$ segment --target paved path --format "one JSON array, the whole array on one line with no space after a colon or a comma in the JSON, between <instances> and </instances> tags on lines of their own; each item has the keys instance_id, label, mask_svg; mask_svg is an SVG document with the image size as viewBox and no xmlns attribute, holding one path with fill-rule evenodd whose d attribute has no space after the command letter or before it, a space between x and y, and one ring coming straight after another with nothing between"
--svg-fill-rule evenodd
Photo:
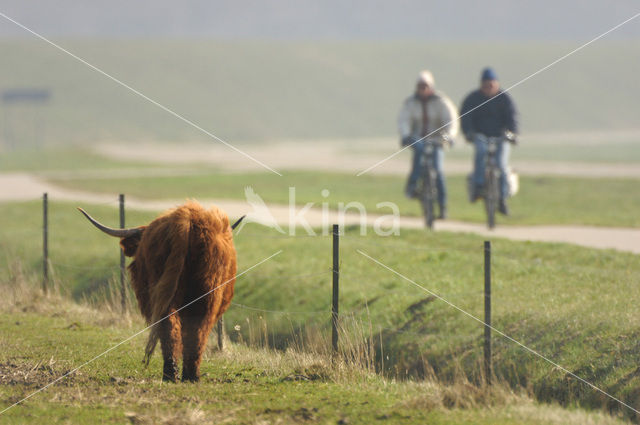
<instances>
[{"instance_id":1,"label":"paved path","mask_svg":"<svg viewBox=\"0 0 640 425\"><path fill-rule=\"evenodd\" d=\"M436 231L447 231L469 233L519 240L558 242L565 242L595 248L611 248L640 254L640 228L609 228L605 227L544 225L538 226L500 226L491 231L481 224L448 221L436 222ZM99 203L117 206L117 196L68 190L53 185L33 175L22 173L0 174L0 202L33 200L41 197L43 192L48 192L51 200L76 201L81 204ZM252 207L246 201L232 200L199 200L206 205L216 205L224 210L232 217L237 217L252 211ZM134 209L159 211L181 204L183 200L143 200L127 197L127 206ZM328 223L340 222L335 210L326 215L319 209L309 209L302 218L311 226L316 227ZM274 222L281 226L284 231L288 231L287 225L291 221L289 208L285 205L269 205L269 210ZM424 228L423 219L418 217L400 217L400 228ZM344 224L360 224L360 215L349 213L344 216ZM384 220L382 216L369 214L366 219L367 225L373 225L376 221ZM306 231L299 227L295 230L298 235ZM390 224L388 220L381 223Z\"/></svg>"}]
</instances>

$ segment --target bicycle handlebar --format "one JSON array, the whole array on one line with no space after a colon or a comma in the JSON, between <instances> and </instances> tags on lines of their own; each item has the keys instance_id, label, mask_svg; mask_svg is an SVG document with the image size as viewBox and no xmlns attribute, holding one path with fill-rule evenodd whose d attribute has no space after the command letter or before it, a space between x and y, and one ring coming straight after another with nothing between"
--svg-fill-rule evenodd
<instances>
[{"instance_id":1,"label":"bicycle handlebar","mask_svg":"<svg viewBox=\"0 0 640 425\"><path fill-rule=\"evenodd\" d=\"M483 134L477 134L477 136L476 137L489 143L498 143L507 141L506 137L504 136L487 136Z\"/></svg>"},{"instance_id":2,"label":"bicycle handlebar","mask_svg":"<svg viewBox=\"0 0 640 425\"><path fill-rule=\"evenodd\" d=\"M444 147L442 146L449 145L449 147L452 143L451 139L446 135L440 135L438 136L426 138L422 140L425 144L431 144L435 146Z\"/></svg>"},{"instance_id":3,"label":"bicycle handlebar","mask_svg":"<svg viewBox=\"0 0 640 425\"><path fill-rule=\"evenodd\" d=\"M487 136L483 134L478 134L475 136L489 143L498 143L507 142L515 144L516 142L516 136L514 133L508 132L507 134L499 136Z\"/></svg>"}]
</instances>

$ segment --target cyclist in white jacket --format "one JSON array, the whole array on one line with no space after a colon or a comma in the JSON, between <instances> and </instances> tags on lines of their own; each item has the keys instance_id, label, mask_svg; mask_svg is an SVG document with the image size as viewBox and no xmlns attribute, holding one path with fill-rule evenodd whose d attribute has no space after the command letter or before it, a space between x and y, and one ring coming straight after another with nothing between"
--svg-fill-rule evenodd
<instances>
[{"instance_id":1,"label":"cyclist in white jacket","mask_svg":"<svg viewBox=\"0 0 640 425\"><path fill-rule=\"evenodd\" d=\"M457 110L449 98L441 92L435 90L435 83L432 73L425 69L419 74L416 84L415 93L405 100L401 109L398 119L398 126L402 146L410 146L413 150L413 161L406 188L406 195L410 198L416 198L418 182L423 171L420 159L424 148L424 139L444 139L452 143L459 127ZM441 146L435 150L433 165L437 172L436 184L438 192L438 202L440 210L439 219L445 219L447 215L447 201L446 186L443 169L444 152Z\"/></svg>"}]
</instances>

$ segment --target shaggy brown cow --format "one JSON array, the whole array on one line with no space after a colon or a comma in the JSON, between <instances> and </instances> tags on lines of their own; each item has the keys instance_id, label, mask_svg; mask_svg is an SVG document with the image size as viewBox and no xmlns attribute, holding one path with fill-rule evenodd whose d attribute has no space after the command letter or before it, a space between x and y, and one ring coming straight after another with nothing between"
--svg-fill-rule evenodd
<instances>
[{"instance_id":1,"label":"shaggy brown cow","mask_svg":"<svg viewBox=\"0 0 640 425\"><path fill-rule=\"evenodd\" d=\"M227 309L233 296L236 271L236 253L232 238L232 230L243 218L230 227L228 217L217 208L206 210L196 202L189 202L161 215L146 226L128 229L111 229L97 222L81 209L80 210L95 226L109 235L121 238L120 243L126 256L135 257L128 268L139 307L148 324L152 325L145 353L145 360L147 365L159 338L164 361L163 380L176 381L180 356L183 360L182 381L198 381L201 358L213 325Z\"/></svg>"}]
</instances>

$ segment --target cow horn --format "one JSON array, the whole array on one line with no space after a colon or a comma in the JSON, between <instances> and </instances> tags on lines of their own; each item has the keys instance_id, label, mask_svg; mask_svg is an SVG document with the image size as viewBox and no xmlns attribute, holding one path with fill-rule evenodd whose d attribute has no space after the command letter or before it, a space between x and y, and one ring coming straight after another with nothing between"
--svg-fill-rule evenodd
<instances>
[{"instance_id":1,"label":"cow horn","mask_svg":"<svg viewBox=\"0 0 640 425\"><path fill-rule=\"evenodd\" d=\"M246 216L247 215L244 215L236 221L231 227L232 230L234 230Z\"/></svg>"},{"instance_id":2,"label":"cow horn","mask_svg":"<svg viewBox=\"0 0 640 425\"><path fill-rule=\"evenodd\" d=\"M124 238L137 235L143 232L141 228L117 229L111 228L103 225L94 219L87 213L81 208L78 208L79 211L84 214L91 223L100 230L109 235L115 237Z\"/></svg>"}]
</instances>

